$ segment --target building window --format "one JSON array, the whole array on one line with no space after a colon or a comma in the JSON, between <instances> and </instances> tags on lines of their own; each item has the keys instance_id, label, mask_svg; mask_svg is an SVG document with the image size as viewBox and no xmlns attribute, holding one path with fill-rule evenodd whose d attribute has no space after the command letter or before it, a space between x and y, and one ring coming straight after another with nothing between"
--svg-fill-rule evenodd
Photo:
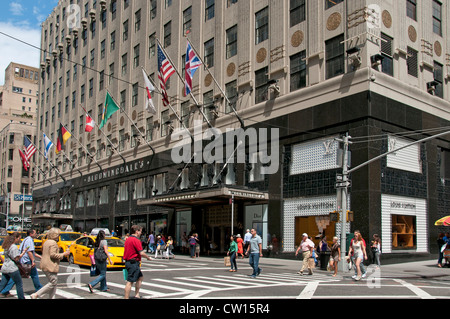
<instances>
[{"instance_id":1,"label":"building window","mask_svg":"<svg viewBox=\"0 0 450 319\"><path fill-rule=\"evenodd\" d=\"M115 31L113 31L110 36L110 50L111 52L115 50L115 40L116 36L115 35Z\"/></svg>"},{"instance_id":2,"label":"building window","mask_svg":"<svg viewBox=\"0 0 450 319\"><path fill-rule=\"evenodd\" d=\"M123 42L127 41L128 39L128 20L126 20L123 24Z\"/></svg>"},{"instance_id":3,"label":"building window","mask_svg":"<svg viewBox=\"0 0 450 319\"><path fill-rule=\"evenodd\" d=\"M122 57L122 76L125 76L127 72L127 54L124 54Z\"/></svg>"},{"instance_id":4,"label":"building window","mask_svg":"<svg viewBox=\"0 0 450 319\"><path fill-rule=\"evenodd\" d=\"M78 194L77 192L76 204L76 208L84 208L84 196L83 192L79 192Z\"/></svg>"},{"instance_id":5,"label":"building window","mask_svg":"<svg viewBox=\"0 0 450 319\"><path fill-rule=\"evenodd\" d=\"M141 25L141 10L138 10L135 14L135 32L136 32L140 31Z\"/></svg>"},{"instance_id":6,"label":"building window","mask_svg":"<svg viewBox=\"0 0 450 319\"><path fill-rule=\"evenodd\" d=\"M268 18L269 11L268 7L267 7L256 13L256 24L255 28L256 32L255 36L256 40L256 44L258 44L268 39L269 35L269 16Z\"/></svg>"},{"instance_id":7,"label":"building window","mask_svg":"<svg viewBox=\"0 0 450 319\"><path fill-rule=\"evenodd\" d=\"M407 49L407 66L408 74L414 76L414 77L418 77L418 52L415 50L409 47Z\"/></svg>"},{"instance_id":8,"label":"building window","mask_svg":"<svg viewBox=\"0 0 450 319\"><path fill-rule=\"evenodd\" d=\"M306 20L306 9L305 0L290 0L290 27L292 27Z\"/></svg>"},{"instance_id":9,"label":"building window","mask_svg":"<svg viewBox=\"0 0 450 319\"><path fill-rule=\"evenodd\" d=\"M292 92L301 88L306 87L306 51L302 51L297 54L293 55L290 59L290 91Z\"/></svg>"},{"instance_id":10,"label":"building window","mask_svg":"<svg viewBox=\"0 0 450 319\"><path fill-rule=\"evenodd\" d=\"M192 25L192 5L183 12L183 33L185 36L190 33Z\"/></svg>"},{"instance_id":11,"label":"building window","mask_svg":"<svg viewBox=\"0 0 450 319\"><path fill-rule=\"evenodd\" d=\"M237 0L227 0L227 8L231 6L231 5L236 3L239 1Z\"/></svg>"},{"instance_id":12,"label":"building window","mask_svg":"<svg viewBox=\"0 0 450 319\"><path fill-rule=\"evenodd\" d=\"M153 138L153 117L149 117L151 118L147 118L146 123L146 140L150 142Z\"/></svg>"},{"instance_id":13,"label":"building window","mask_svg":"<svg viewBox=\"0 0 450 319\"><path fill-rule=\"evenodd\" d=\"M101 187L99 191L99 205L106 204L108 204L109 200L109 187L107 186L103 186L105 187Z\"/></svg>"},{"instance_id":14,"label":"building window","mask_svg":"<svg viewBox=\"0 0 450 319\"><path fill-rule=\"evenodd\" d=\"M205 16L205 21L207 21L213 18L214 18L215 14L215 0L204 0L206 1Z\"/></svg>"},{"instance_id":15,"label":"building window","mask_svg":"<svg viewBox=\"0 0 450 319\"><path fill-rule=\"evenodd\" d=\"M138 105L139 93L139 87L138 83L135 83L132 88L132 105L133 107Z\"/></svg>"},{"instance_id":16,"label":"building window","mask_svg":"<svg viewBox=\"0 0 450 319\"><path fill-rule=\"evenodd\" d=\"M383 33L381 33L381 39L382 37L381 46L381 53L383 57L381 68L382 72L391 76L393 76L393 52L392 48L393 38L390 37Z\"/></svg>"},{"instance_id":17,"label":"building window","mask_svg":"<svg viewBox=\"0 0 450 319\"><path fill-rule=\"evenodd\" d=\"M213 112L215 107L214 104L213 91L206 92L208 93L203 94L203 111L207 120L210 121L213 119Z\"/></svg>"},{"instance_id":18,"label":"building window","mask_svg":"<svg viewBox=\"0 0 450 319\"><path fill-rule=\"evenodd\" d=\"M141 178L134 181L134 186L133 199L135 199L133 200L146 198L146 180L145 178Z\"/></svg>"},{"instance_id":19,"label":"building window","mask_svg":"<svg viewBox=\"0 0 450 319\"><path fill-rule=\"evenodd\" d=\"M164 137L168 135L169 133L169 128L171 124L169 114L169 110L166 110L161 113L161 137Z\"/></svg>"},{"instance_id":20,"label":"building window","mask_svg":"<svg viewBox=\"0 0 450 319\"><path fill-rule=\"evenodd\" d=\"M150 18L152 21L155 17L156 19L157 13L157 0L151 0L150 5Z\"/></svg>"},{"instance_id":21,"label":"building window","mask_svg":"<svg viewBox=\"0 0 450 319\"><path fill-rule=\"evenodd\" d=\"M344 43L343 45L344 38L344 34L329 40L325 42L326 48L326 78L329 79L336 76L344 73L344 67L345 69L344 60Z\"/></svg>"},{"instance_id":22,"label":"building window","mask_svg":"<svg viewBox=\"0 0 450 319\"><path fill-rule=\"evenodd\" d=\"M95 206L95 196L96 194L95 189L92 189L87 192L87 206L90 207Z\"/></svg>"},{"instance_id":23,"label":"building window","mask_svg":"<svg viewBox=\"0 0 450 319\"><path fill-rule=\"evenodd\" d=\"M225 112L227 114L233 112L233 108L236 109L236 104L238 96L237 85L237 80L235 80L231 82L226 84L225 88L225 92L227 97L230 102L230 104L229 105L226 101Z\"/></svg>"},{"instance_id":24,"label":"building window","mask_svg":"<svg viewBox=\"0 0 450 319\"><path fill-rule=\"evenodd\" d=\"M265 101L268 99L268 68L266 67L264 68L259 70L255 72L255 104Z\"/></svg>"},{"instance_id":25,"label":"building window","mask_svg":"<svg viewBox=\"0 0 450 319\"><path fill-rule=\"evenodd\" d=\"M434 64L434 72L433 70L434 79L438 84L436 85L434 95L439 97L442 98L443 98L443 65L435 61Z\"/></svg>"},{"instance_id":26,"label":"building window","mask_svg":"<svg viewBox=\"0 0 450 319\"><path fill-rule=\"evenodd\" d=\"M433 15L432 13L433 19L433 32L441 36L442 36L442 4L435 0L433 0Z\"/></svg>"},{"instance_id":27,"label":"building window","mask_svg":"<svg viewBox=\"0 0 450 319\"><path fill-rule=\"evenodd\" d=\"M171 45L171 21L168 22L168 23L164 25L164 48L166 48Z\"/></svg>"},{"instance_id":28,"label":"building window","mask_svg":"<svg viewBox=\"0 0 450 319\"><path fill-rule=\"evenodd\" d=\"M238 34L237 33L238 29L237 24L226 31L226 57L227 59L237 55Z\"/></svg>"},{"instance_id":29,"label":"building window","mask_svg":"<svg viewBox=\"0 0 450 319\"><path fill-rule=\"evenodd\" d=\"M396 215L391 215L392 221L392 228L393 232L392 237L392 249L416 249L417 244L416 241L416 216Z\"/></svg>"},{"instance_id":30,"label":"building window","mask_svg":"<svg viewBox=\"0 0 450 319\"><path fill-rule=\"evenodd\" d=\"M140 58L140 46L138 43L138 45L134 47L134 68L135 68L139 67L139 63L140 61L139 56Z\"/></svg>"},{"instance_id":31,"label":"building window","mask_svg":"<svg viewBox=\"0 0 450 319\"><path fill-rule=\"evenodd\" d=\"M328 9L338 4L339 3L343 2L345 0L325 0L325 9Z\"/></svg>"},{"instance_id":32,"label":"building window","mask_svg":"<svg viewBox=\"0 0 450 319\"><path fill-rule=\"evenodd\" d=\"M206 42L205 41L204 48L205 52L204 56L204 60L205 64L208 68L210 68L214 66L214 38L210 40Z\"/></svg>"},{"instance_id":33,"label":"building window","mask_svg":"<svg viewBox=\"0 0 450 319\"><path fill-rule=\"evenodd\" d=\"M117 202L123 201L127 201L128 199L128 182L123 182L118 184L117 185Z\"/></svg>"},{"instance_id":34,"label":"building window","mask_svg":"<svg viewBox=\"0 0 450 319\"><path fill-rule=\"evenodd\" d=\"M191 102L187 101L181 104L181 119L182 123L185 128L189 128L190 116L190 103Z\"/></svg>"},{"instance_id":35,"label":"building window","mask_svg":"<svg viewBox=\"0 0 450 319\"><path fill-rule=\"evenodd\" d=\"M119 144L118 148L120 152L124 150L125 148L126 139L125 130L124 131L123 129L119 131Z\"/></svg>"},{"instance_id":36,"label":"building window","mask_svg":"<svg viewBox=\"0 0 450 319\"><path fill-rule=\"evenodd\" d=\"M154 175L153 178L153 188L152 188L154 195L161 194L165 192L166 190L166 173L161 173L163 174Z\"/></svg>"},{"instance_id":37,"label":"building window","mask_svg":"<svg viewBox=\"0 0 450 319\"><path fill-rule=\"evenodd\" d=\"M417 21L417 4L416 0L406 0L406 6L407 16L411 18L416 21Z\"/></svg>"}]
</instances>

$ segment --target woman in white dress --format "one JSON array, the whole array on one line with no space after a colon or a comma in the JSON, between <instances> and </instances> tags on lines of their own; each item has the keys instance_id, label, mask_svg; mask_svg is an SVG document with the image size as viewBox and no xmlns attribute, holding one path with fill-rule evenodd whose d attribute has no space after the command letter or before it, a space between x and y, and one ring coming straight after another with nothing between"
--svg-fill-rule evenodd
<instances>
[{"instance_id":1,"label":"woman in white dress","mask_svg":"<svg viewBox=\"0 0 450 319\"><path fill-rule=\"evenodd\" d=\"M359 232L355 232L355 237L352 241L352 243L350 247L348 257L349 255L350 258L353 253L353 258L357 272L357 274L356 281L360 280L362 275L360 265L362 261L367 259L367 256L365 244L362 238L362 236Z\"/></svg>"}]
</instances>

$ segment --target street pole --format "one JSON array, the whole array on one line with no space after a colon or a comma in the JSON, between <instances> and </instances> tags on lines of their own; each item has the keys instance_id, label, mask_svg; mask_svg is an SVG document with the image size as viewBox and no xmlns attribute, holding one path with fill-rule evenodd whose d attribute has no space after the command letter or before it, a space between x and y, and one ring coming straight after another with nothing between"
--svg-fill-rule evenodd
<instances>
[{"instance_id":1,"label":"street pole","mask_svg":"<svg viewBox=\"0 0 450 319\"><path fill-rule=\"evenodd\" d=\"M338 192L340 193L341 203L340 221L341 225L341 239L340 243L341 255L341 261L339 265L341 269L340 270L344 272L348 272L348 268L345 262L344 263L347 251L346 242L347 240L346 235L347 211L349 178L348 177L349 173L348 171L349 167L349 163L348 152L351 137L350 137L347 132L346 136L341 139L335 139L344 144L343 152L342 171L342 179L339 183ZM339 207L338 210L339 213Z\"/></svg>"},{"instance_id":2,"label":"street pole","mask_svg":"<svg viewBox=\"0 0 450 319\"><path fill-rule=\"evenodd\" d=\"M24 217L25 213L24 215L25 207L25 187L23 187L23 194L22 209L22 222L21 220L22 229L21 229L23 232L24 228Z\"/></svg>"},{"instance_id":3,"label":"street pole","mask_svg":"<svg viewBox=\"0 0 450 319\"><path fill-rule=\"evenodd\" d=\"M234 192L232 192L232 199L231 197L232 202L231 209L232 207L231 216L231 235L235 234L234 233Z\"/></svg>"}]
</instances>

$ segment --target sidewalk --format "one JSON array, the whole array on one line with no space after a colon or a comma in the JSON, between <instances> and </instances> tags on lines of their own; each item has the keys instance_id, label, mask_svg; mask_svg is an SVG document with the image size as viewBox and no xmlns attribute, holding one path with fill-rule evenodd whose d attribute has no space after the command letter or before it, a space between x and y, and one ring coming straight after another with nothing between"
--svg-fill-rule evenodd
<instances>
[{"instance_id":1,"label":"sidewalk","mask_svg":"<svg viewBox=\"0 0 450 319\"><path fill-rule=\"evenodd\" d=\"M450 281L450 267L441 268L437 267L437 260L432 260L398 263L395 264L381 265L380 270L381 278L404 279L428 279L435 278ZM297 272L301 267L302 260L275 258L263 258L260 259L260 264L261 268L268 267L272 267L289 271ZM202 256L195 260L213 262L223 265L223 257L215 256ZM181 259L194 260L189 257L185 255L177 255L176 259ZM325 274L330 272L316 268L313 272ZM238 263L243 264L248 264L248 258L245 259L238 259ZM343 273L344 277L351 276L354 271ZM374 265L371 265L371 270Z\"/></svg>"}]
</instances>

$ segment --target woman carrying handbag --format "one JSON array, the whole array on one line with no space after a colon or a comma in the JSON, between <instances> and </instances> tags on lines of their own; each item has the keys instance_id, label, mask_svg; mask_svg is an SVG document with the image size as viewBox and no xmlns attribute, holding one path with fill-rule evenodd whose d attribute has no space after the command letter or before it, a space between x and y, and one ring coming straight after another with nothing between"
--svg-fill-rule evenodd
<instances>
[{"instance_id":1,"label":"woman carrying handbag","mask_svg":"<svg viewBox=\"0 0 450 319\"><path fill-rule=\"evenodd\" d=\"M107 287L106 275L107 269L107 261L112 264L110 257L109 258L107 243L105 233L103 230L99 230L96 240L94 244L94 256L96 268L99 273L100 273L98 277L88 284L88 287L91 293L93 293L93 288L100 282L100 291L105 292L110 291Z\"/></svg>"},{"instance_id":2,"label":"woman carrying handbag","mask_svg":"<svg viewBox=\"0 0 450 319\"><path fill-rule=\"evenodd\" d=\"M11 278L15 282L18 299L25 299L23 291L23 284L21 275L19 269L17 265L27 250L27 248L20 254L19 250L16 245L20 243L21 235L16 232L9 235L4 239L2 246L4 250L4 261L3 265L1 269L2 273L2 278L0 284L0 292L4 289L8 283Z\"/></svg>"}]
</instances>

